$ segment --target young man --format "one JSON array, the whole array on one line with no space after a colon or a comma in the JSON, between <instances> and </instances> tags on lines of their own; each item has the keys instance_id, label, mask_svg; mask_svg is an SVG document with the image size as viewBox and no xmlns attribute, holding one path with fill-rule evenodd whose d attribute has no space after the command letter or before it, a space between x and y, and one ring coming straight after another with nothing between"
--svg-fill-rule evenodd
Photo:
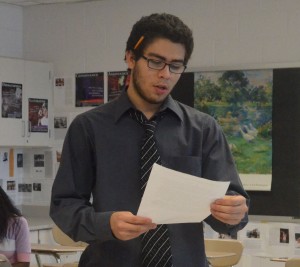
<instances>
[{"instance_id":1,"label":"young man","mask_svg":"<svg viewBox=\"0 0 300 267\"><path fill-rule=\"evenodd\" d=\"M156 162L168 168L217 181L230 181L229 189L225 197L211 204L211 214L205 221L220 233L233 234L245 226L247 222L247 195L243 189L225 138L219 125L209 116L173 100L170 94L185 68L193 49L193 39L191 30L177 17L169 14L153 14L141 18L133 27L127 43L125 59L130 73L129 86L118 99L80 115L72 122L65 140L60 167L52 189L51 216L56 224L74 239L91 243L80 259L80 266L119 266L137 267L142 266L193 266L204 267L208 266L204 250L203 227L201 222L197 223L157 225L149 218L141 217L136 215L151 167L143 174L140 158L144 156L140 150L146 130L142 127L153 123L157 126L151 131L155 146ZM164 240L162 245L156 248L157 242L147 248L156 237ZM142 122L136 121L136 117L142 118Z\"/></svg>"}]
</instances>

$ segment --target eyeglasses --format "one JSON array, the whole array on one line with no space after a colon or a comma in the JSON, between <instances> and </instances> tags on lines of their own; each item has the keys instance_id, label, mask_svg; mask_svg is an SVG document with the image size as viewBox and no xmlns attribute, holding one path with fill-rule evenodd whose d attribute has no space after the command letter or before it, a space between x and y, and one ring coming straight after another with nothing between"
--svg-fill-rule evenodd
<instances>
[{"instance_id":1,"label":"eyeglasses","mask_svg":"<svg viewBox=\"0 0 300 267\"><path fill-rule=\"evenodd\" d=\"M150 69L159 70L160 70L164 69L167 64L170 72L176 74L181 74L185 71L186 67L187 66L180 63L168 63L162 60L146 58L143 54L141 57L147 61L147 64Z\"/></svg>"}]
</instances>

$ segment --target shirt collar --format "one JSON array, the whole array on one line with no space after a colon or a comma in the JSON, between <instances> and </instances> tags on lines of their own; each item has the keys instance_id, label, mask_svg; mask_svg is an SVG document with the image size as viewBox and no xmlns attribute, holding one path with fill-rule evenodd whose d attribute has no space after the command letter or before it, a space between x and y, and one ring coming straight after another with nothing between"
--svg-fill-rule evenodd
<instances>
[{"instance_id":1,"label":"shirt collar","mask_svg":"<svg viewBox=\"0 0 300 267\"><path fill-rule=\"evenodd\" d=\"M127 93L128 92L124 91L122 93L116 101L115 116L115 123L129 110L133 108L134 109L135 108L128 97ZM169 95L161 107L161 111L169 110L173 112L182 122L183 120L183 113L181 109L179 107L178 103Z\"/></svg>"}]
</instances>

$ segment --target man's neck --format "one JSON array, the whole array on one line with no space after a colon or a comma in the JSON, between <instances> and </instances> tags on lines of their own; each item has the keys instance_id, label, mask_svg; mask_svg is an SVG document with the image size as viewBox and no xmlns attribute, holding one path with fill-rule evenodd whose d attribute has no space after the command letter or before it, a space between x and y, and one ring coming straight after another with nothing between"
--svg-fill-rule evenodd
<instances>
[{"instance_id":1,"label":"man's neck","mask_svg":"<svg viewBox=\"0 0 300 267\"><path fill-rule=\"evenodd\" d=\"M161 105L161 103L156 104L152 104L147 102L137 95L133 93L129 90L127 93L130 100L137 110L141 111L145 116L148 120L152 118L160 109Z\"/></svg>"}]
</instances>

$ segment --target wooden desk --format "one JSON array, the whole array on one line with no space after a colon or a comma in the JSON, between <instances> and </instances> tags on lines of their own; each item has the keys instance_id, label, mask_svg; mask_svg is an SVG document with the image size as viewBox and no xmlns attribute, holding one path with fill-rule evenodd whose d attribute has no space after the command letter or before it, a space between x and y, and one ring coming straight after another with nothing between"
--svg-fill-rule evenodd
<instances>
[{"instance_id":1,"label":"wooden desk","mask_svg":"<svg viewBox=\"0 0 300 267\"><path fill-rule=\"evenodd\" d=\"M57 263L61 263L61 261L60 256L63 254L67 254L71 253L82 252L84 251L86 247L80 246L66 246L47 244L37 244L33 243L35 244L31 244L31 252L34 253L37 261L38 266L41 267L43 266L40 258L39 255L51 255L55 258Z\"/></svg>"},{"instance_id":2,"label":"wooden desk","mask_svg":"<svg viewBox=\"0 0 300 267\"><path fill-rule=\"evenodd\" d=\"M282 257L278 258L273 258L269 259L272 261L279 262L286 262L288 259L288 257Z\"/></svg>"}]
</instances>

